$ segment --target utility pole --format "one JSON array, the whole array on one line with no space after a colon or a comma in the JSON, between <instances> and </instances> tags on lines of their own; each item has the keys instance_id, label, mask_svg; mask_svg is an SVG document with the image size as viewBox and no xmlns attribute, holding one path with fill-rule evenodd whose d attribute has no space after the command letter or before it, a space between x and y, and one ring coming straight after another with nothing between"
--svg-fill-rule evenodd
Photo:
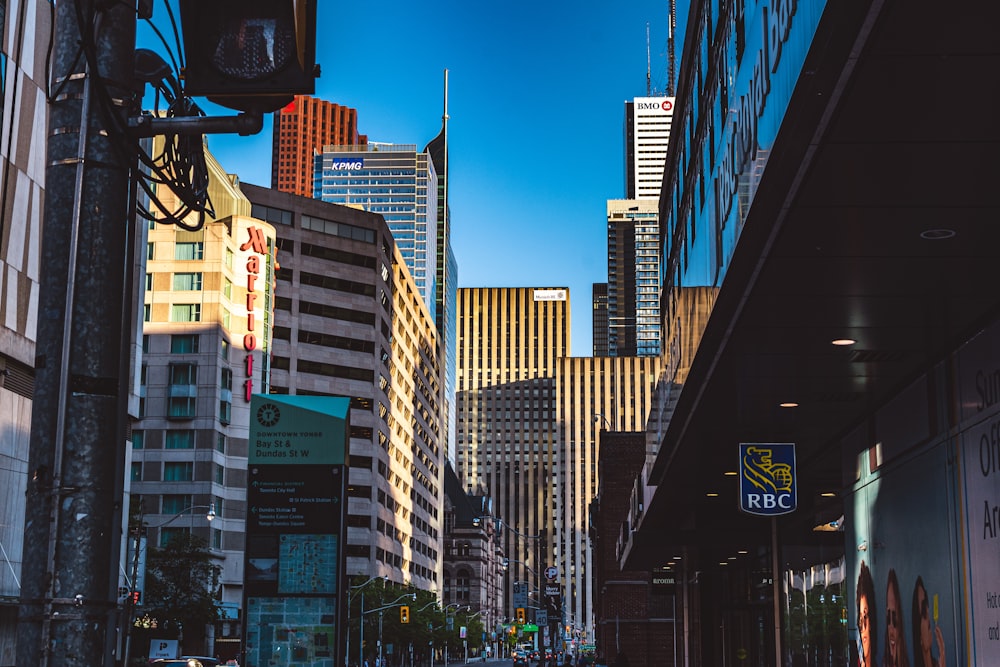
<instances>
[{"instance_id":1,"label":"utility pole","mask_svg":"<svg viewBox=\"0 0 1000 667\"><path fill-rule=\"evenodd\" d=\"M128 209L132 160L123 132L131 106L136 17L135 3L99 3L70 0L54 3L55 19L49 106L40 287L35 365L36 379L30 435L22 584L16 664L22 667L89 667L113 665L114 655L125 452L128 331L132 322L129 248L134 242Z\"/></svg>"}]
</instances>

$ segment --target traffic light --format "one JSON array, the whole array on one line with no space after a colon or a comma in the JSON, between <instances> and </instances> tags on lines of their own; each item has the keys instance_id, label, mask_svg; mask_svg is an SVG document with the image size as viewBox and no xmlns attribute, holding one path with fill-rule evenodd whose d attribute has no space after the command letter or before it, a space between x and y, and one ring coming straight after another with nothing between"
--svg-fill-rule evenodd
<instances>
[{"instance_id":1,"label":"traffic light","mask_svg":"<svg viewBox=\"0 0 1000 667\"><path fill-rule=\"evenodd\" d=\"M205 96L211 101L233 109L263 113L274 111L287 105L296 94L313 94L318 70L315 60L316 30L316 0L179 0L184 41L185 63L182 75L186 95Z\"/></svg>"},{"instance_id":2,"label":"traffic light","mask_svg":"<svg viewBox=\"0 0 1000 667\"><path fill-rule=\"evenodd\" d=\"M525 612L525 608L516 608L516 622L519 624L525 624L526 613Z\"/></svg>"},{"instance_id":3,"label":"traffic light","mask_svg":"<svg viewBox=\"0 0 1000 667\"><path fill-rule=\"evenodd\" d=\"M400 624L409 624L409 606L400 606Z\"/></svg>"}]
</instances>

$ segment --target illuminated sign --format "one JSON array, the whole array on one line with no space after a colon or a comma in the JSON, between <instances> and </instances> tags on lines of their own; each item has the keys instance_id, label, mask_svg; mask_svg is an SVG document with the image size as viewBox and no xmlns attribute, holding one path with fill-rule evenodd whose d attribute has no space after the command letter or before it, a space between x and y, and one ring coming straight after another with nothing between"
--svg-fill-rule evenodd
<instances>
[{"instance_id":1,"label":"illuminated sign","mask_svg":"<svg viewBox=\"0 0 1000 667\"><path fill-rule=\"evenodd\" d=\"M775 443L755 444L741 443L739 468L740 480L740 509L745 513L762 516L776 516L790 513L796 509L795 449L792 443Z\"/></svg>"},{"instance_id":2,"label":"illuminated sign","mask_svg":"<svg viewBox=\"0 0 1000 667\"><path fill-rule=\"evenodd\" d=\"M246 379L244 383L244 398L249 403L253 393L254 351L257 347L255 307L255 303L258 296L257 287L257 281L261 274L263 264L262 257L268 257L267 243L261 227L252 226L247 228L248 239L239 247L241 251L251 251L246 264L247 277L246 290L246 331L243 342L246 355L244 364Z\"/></svg>"},{"instance_id":3,"label":"illuminated sign","mask_svg":"<svg viewBox=\"0 0 1000 667\"><path fill-rule=\"evenodd\" d=\"M567 289L553 289L547 290L539 289L533 291L533 301L567 301Z\"/></svg>"},{"instance_id":4,"label":"illuminated sign","mask_svg":"<svg viewBox=\"0 0 1000 667\"><path fill-rule=\"evenodd\" d=\"M674 104L674 98L636 98L634 103L636 110L649 111L655 111L672 112Z\"/></svg>"}]
</instances>

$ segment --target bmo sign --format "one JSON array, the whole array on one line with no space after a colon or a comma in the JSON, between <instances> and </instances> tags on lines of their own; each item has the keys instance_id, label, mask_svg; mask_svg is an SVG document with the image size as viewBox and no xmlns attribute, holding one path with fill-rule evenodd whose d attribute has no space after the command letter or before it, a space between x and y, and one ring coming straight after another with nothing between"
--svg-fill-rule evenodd
<instances>
[{"instance_id":1,"label":"bmo sign","mask_svg":"<svg viewBox=\"0 0 1000 667\"><path fill-rule=\"evenodd\" d=\"M656 112L672 112L675 98L668 97L662 98L636 98L634 102L637 111Z\"/></svg>"},{"instance_id":2,"label":"bmo sign","mask_svg":"<svg viewBox=\"0 0 1000 667\"><path fill-rule=\"evenodd\" d=\"M762 516L774 516L792 513L796 508L797 500L795 446L791 443L741 443L739 447L740 509L745 513Z\"/></svg>"}]
</instances>

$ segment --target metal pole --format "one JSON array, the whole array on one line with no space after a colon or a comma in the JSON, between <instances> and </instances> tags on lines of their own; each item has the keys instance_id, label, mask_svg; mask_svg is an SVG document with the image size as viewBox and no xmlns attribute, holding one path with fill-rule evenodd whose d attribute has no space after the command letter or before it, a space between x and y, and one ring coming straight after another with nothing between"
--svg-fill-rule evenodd
<instances>
[{"instance_id":1,"label":"metal pole","mask_svg":"<svg viewBox=\"0 0 1000 667\"><path fill-rule=\"evenodd\" d=\"M364 593L362 590L361 595L361 609L359 625L360 625L359 640L360 647L359 650L359 663L360 667L364 667L365 654L364 635L364 617L365 613L364 608Z\"/></svg>"},{"instance_id":2,"label":"metal pole","mask_svg":"<svg viewBox=\"0 0 1000 667\"><path fill-rule=\"evenodd\" d=\"M383 626L383 611L379 611L379 629L378 652L378 667L382 667L382 640L383 632L382 634Z\"/></svg>"},{"instance_id":3,"label":"metal pole","mask_svg":"<svg viewBox=\"0 0 1000 667\"><path fill-rule=\"evenodd\" d=\"M56 3L51 75L57 95L49 106L41 265L45 267L39 294L35 389L29 451L22 582L16 663L22 667L92 667L114 663L124 469L124 427L128 385L122 362L124 319L131 321L131 302L105 297L126 294L127 249L134 231L127 228L131 154L119 147L129 109L135 38L135 9L126 3L96 4L71 0ZM87 25L78 25L78 10Z\"/></svg>"}]
</instances>

